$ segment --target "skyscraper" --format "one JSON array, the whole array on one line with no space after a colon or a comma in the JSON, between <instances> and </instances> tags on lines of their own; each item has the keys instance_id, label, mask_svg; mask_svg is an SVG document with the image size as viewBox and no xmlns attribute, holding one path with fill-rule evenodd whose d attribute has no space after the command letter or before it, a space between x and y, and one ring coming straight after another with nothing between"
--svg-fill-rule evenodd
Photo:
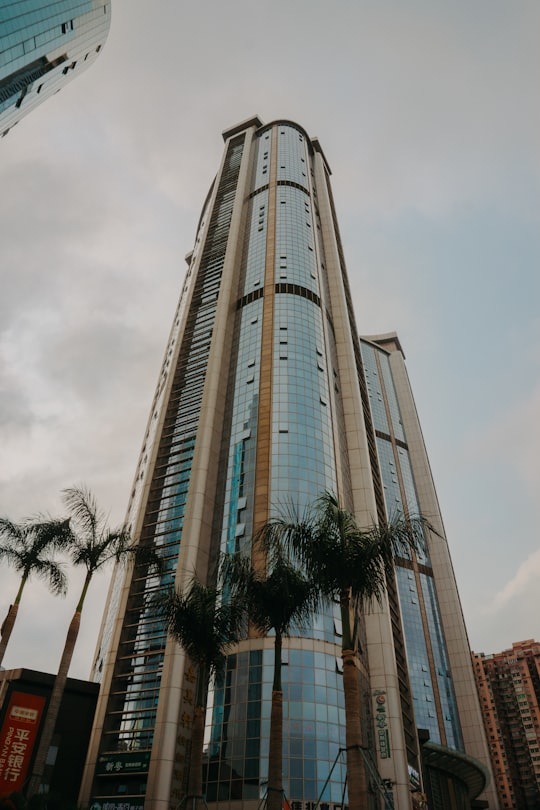
<instances>
[{"instance_id":1,"label":"skyscraper","mask_svg":"<svg viewBox=\"0 0 540 810\"><path fill-rule=\"evenodd\" d=\"M106 39L110 24L110 0L9 0L0 0L0 136L4 136L25 115L87 68L96 58Z\"/></svg>"},{"instance_id":2,"label":"skyscraper","mask_svg":"<svg viewBox=\"0 0 540 810\"><path fill-rule=\"evenodd\" d=\"M424 447L397 335L358 339L329 178L331 172L319 142L292 121L278 121L265 125L256 116L224 132L225 148L221 165L204 204L165 355L137 469L127 519L134 536L160 550L167 569L160 578L138 568L126 575L118 571L112 584L95 665L102 687L81 798L101 807L175 808L183 796L193 703L194 670L154 617L147 598L173 581L182 586L194 575L211 579L220 551L249 550L254 531L272 515L276 505L291 499L302 509L326 490L335 491L362 527L388 515L425 513L436 527L424 553L400 561L384 603L356 621L357 667L362 693L371 807L409 808L428 791L432 808L467 808L486 786L488 757L461 609ZM340 622L338 609L316 616L307 635L290 637L284 650L285 732L285 791L295 810L304 810L320 797L325 810L347 804L343 755L345 722L340 669ZM206 797L209 805L257 807L266 790L273 639L249 636L228 658L225 682L212 690L207 714Z\"/></svg>"},{"instance_id":3,"label":"skyscraper","mask_svg":"<svg viewBox=\"0 0 540 810\"><path fill-rule=\"evenodd\" d=\"M522 810L535 810L540 807L540 644L533 640L512 643L512 648L495 654L473 653L474 670L480 698L493 769L501 808L518 808Z\"/></svg>"}]
</instances>

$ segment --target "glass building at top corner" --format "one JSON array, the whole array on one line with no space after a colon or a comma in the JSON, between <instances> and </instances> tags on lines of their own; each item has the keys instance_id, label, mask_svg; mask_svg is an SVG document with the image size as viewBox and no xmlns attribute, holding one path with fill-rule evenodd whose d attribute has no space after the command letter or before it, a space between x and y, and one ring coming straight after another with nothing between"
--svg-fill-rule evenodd
<instances>
[{"instance_id":1,"label":"glass building at top corner","mask_svg":"<svg viewBox=\"0 0 540 810\"><path fill-rule=\"evenodd\" d=\"M5 136L25 115L59 90L93 63L104 45L110 28L111 0L0 0L0 137Z\"/></svg>"},{"instance_id":2,"label":"glass building at top corner","mask_svg":"<svg viewBox=\"0 0 540 810\"><path fill-rule=\"evenodd\" d=\"M327 489L336 493L361 526L397 514L430 514L438 530L422 551L398 562L383 604L356 618L356 653L371 807L410 808L411 797L428 793L434 808L465 808L485 787L485 773L477 760L488 761L479 708L476 728L473 675L461 663L471 658L432 480L397 334L358 337L326 159L319 142L293 121L279 120L266 124L256 116L224 131L224 155L202 211L159 376L131 494L127 520L136 539L157 549L165 565L159 576L140 567L114 573L93 673L102 684L81 796L97 808L175 808L185 797L196 672L149 607L150 596L174 584L181 588L194 574L211 581L220 552L250 549L254 533L283 503L292 502L301 510ZM286 638L283 651L284 727L284 791L293 810L342 808L348 802L345 761L345 718L341 666L341 626L339 610L328 609L313 617L308 631ZM211 688L206 716L204 792L208 806L258 807L267 789L273 638L247 636L228 657L224 682ZM450 785L454 804L440 804Z\"/></svg>"}]
</instances>

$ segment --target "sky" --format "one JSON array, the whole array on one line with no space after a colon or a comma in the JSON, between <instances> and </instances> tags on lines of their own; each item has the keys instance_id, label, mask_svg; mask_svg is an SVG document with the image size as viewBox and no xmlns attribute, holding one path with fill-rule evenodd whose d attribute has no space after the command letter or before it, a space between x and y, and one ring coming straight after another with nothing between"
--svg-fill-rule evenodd
<instances>
[{"instance_id":1,"label":"sky","mask_svg":"<svg viewBox=\"0 0 540 810\"><path fill-rule=\"evenodd\" d=\"M202 204L222 156L222 130L257 113L264 120L291 118L319 139L331 168L334 194L360 334L367 335L396 330L403 346L443 514L472 649L488 653L506 649L515 641L540 637L538 582L540 575L540 313L540 65L538 0L408 0L278 0L264 5L256 0L154 0L113 0L110 39L94 65L21 122L0 143L0 513L16 521L38 514L62 515L61 490L82 483L91 489L114 526L122 524L155 386ZM28 585L3 665L55 672L83 576L71 571L67 598L53 597L38 580ZM110 575L105 571L91 584L71 676L88 678ZM0 567L0 617L16 594L17 578L3 563Z\"/></svg>"}]
</instances>

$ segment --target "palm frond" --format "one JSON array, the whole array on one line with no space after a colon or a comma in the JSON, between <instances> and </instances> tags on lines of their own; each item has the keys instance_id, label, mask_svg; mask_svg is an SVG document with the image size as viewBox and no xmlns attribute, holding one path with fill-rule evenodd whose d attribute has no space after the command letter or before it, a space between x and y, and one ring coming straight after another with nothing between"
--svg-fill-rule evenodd
<instances>
[{"instance_id":1,"label":"palm frond","mask_svg":"<svg viewBox=\"0 0 540 810\"><path fill-rule=\"evenodd\" d=\"M16 571L21 572L24 570L24 565L19 552L15 549L7 544L5 545L0 544L0 561L3 561L14 568Z\"/></svg>"},{"instance_id":2,"label":"palm frond","mask_svg":"<svg viewBox=\"0 0 540 810\"><path fill-rule=\"evenodd\" d=\"M432 527L424 518L405 518L401 515L384 524L375 524L365 529L358 528L354 515L342 507L337 496L332 491L324 491L310 508L299 516L298 510L289 504L259 532L256 539L272 554L272 550L284 545L301 564L325 601L338 599L349 590L356 605L382 599L386 586L386 577L392 572L396 556L410 558L413 550L417 551L425 546L425 533Z\"/></svg>"},{"instance_id":3,"label":"palm frond","mask_svg":"<svg viewBox=\"0 0 540 810\"><path fill-rule=\"evenodd\" d=\"M303 563L303 551L312 541L317 532L317 515L313 507L307 507L301 510L294 501L289 500L277 505L275 509L275 515L267 522L260 527L254 538L254 546L260 548L266 556L270 567L285 554L290 560L294 560L301 564Z\"/></svg>"},{"instance_id":4,"label":"palm frond","mask_svg":"<svg viewBox=\"0 0 540 810\"><path fill-rule=\"evenodd\" d=\"M38 515L36 518L26 521L22 524L23 530L31 540L34 549L39 550L51 549L62 550L68 549L73 540L73 536L70 525L70 519L54 519L46 516Z\"/></svg>"},{"instance_id":5,"label":"palm frond","mask_svg":"<svg viewBox=\"0 0 540 810\"><path fill-rule=\"evenodd\" d=\"M101 528L105 523L105 515L99 508L96 500L92 493L84 486L65 488L62 493L64 501L73 524L76 538L81 536L85 536L85 544L96 541L101 532Z\"/></svg>"},{"instance_id":6,"label":"palm frond","mask_svg":"<svg viewBox=\"0 0 540 810\"><path fill-rule=\"evenodd\" d=\"M293 624L301 628L305 626L319 604L319 595L312 583L295 562L288 558L283 547L279 551L277 546L273 544L271 557L267 561L267 568L262 571L257 570L246 556L241 554L225 555L221 563L221 575L226 586L236 598L245 604L250 621L263 633L267 633L272 629L284 635L289 633Z\"/></svg>"},{"instance_id":7,"label":"palm frond","mask_svg":"<svg viewBox=\"0 0 540 810\"><path fill-rule=\"evenodd\" d=\"M159 558L155 551L150 550L143 552L137 543L133 541L128 530L124 527L111 529L106 524L106 515L98 506L95 497L85 486L64 489L63 498L70 516L72 536L70 555L74 565L82 565L92 574L112 562L120 563L130 559L141 560L146 555L148 565L152 564L156 570L159 566Z\"/></svg>"},{"instance_id":8,"label":"palm frond","mask_svg":"<svg viewBox=\"0 0 540 810\"><path fill-rule=\"evenodd\" d=\"M23 533L23 527L19 524L17 524L5 517L0 517L0 538L9 545L13 543L21 540Z\"/></svg>"},{"instance_id":9,"label":"palm frond","mask_svg":"<svg viewBox=\"0 0 540 810\"><path fill-rule=\"evenodd\" d=\"M240 638L240 617L244 614L236 599L226 603L221 600L221 593L218 589L205 586L194 578L186 591L181 593L171 590L156 597L152 603L158 615L164 619L169 633L184 649L193 662L210 674L219 672L223 664L226 652Z\"/></svg>"},{"instance_id":10,"label":"palm frond","mask_svg":"<svg viewBox=\"0 0 540 810\"><path fill-rule=\"evenodd\" d=\"M72 540L69 521L50 518L45 516L38 516L17 524L6 518L0 518L0 538L4 541L0 545L0 557L17 570L26 580L33 572L47 581L53 594L64 594L66 590L66 579L61 566L53 560L51 553L57 550L66 548Z\"/></svg>"},{"instance_id":11,"label":"palm frond","mask_svg":"<svg viewBox=\"0 0 540 810\"><path fill-rule=\"evenodd\" d=\"M34 567L34 571L38 577L46 581L51 592L55 595L65 596L67 592L67 578L65 573L63 564L55 562L51 560L42 560Z\"/></svg>"}]
</instances>

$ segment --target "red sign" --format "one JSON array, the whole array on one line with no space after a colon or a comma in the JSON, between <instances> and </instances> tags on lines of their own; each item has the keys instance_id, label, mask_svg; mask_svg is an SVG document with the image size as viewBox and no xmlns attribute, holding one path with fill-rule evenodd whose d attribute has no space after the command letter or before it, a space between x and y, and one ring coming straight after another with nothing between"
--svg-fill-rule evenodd
<instances>
[{"instance_id":1,"label":"red sign","mask_svg":"<svg viewBox=\"0 0 540 810\"><path fill-rule=\"evenodd\" d=\"M31 757L45 701L45 697L19 692L12 692L7 712L0 733L0 797L22 789Z\"/></svg>"}]
</instances>

